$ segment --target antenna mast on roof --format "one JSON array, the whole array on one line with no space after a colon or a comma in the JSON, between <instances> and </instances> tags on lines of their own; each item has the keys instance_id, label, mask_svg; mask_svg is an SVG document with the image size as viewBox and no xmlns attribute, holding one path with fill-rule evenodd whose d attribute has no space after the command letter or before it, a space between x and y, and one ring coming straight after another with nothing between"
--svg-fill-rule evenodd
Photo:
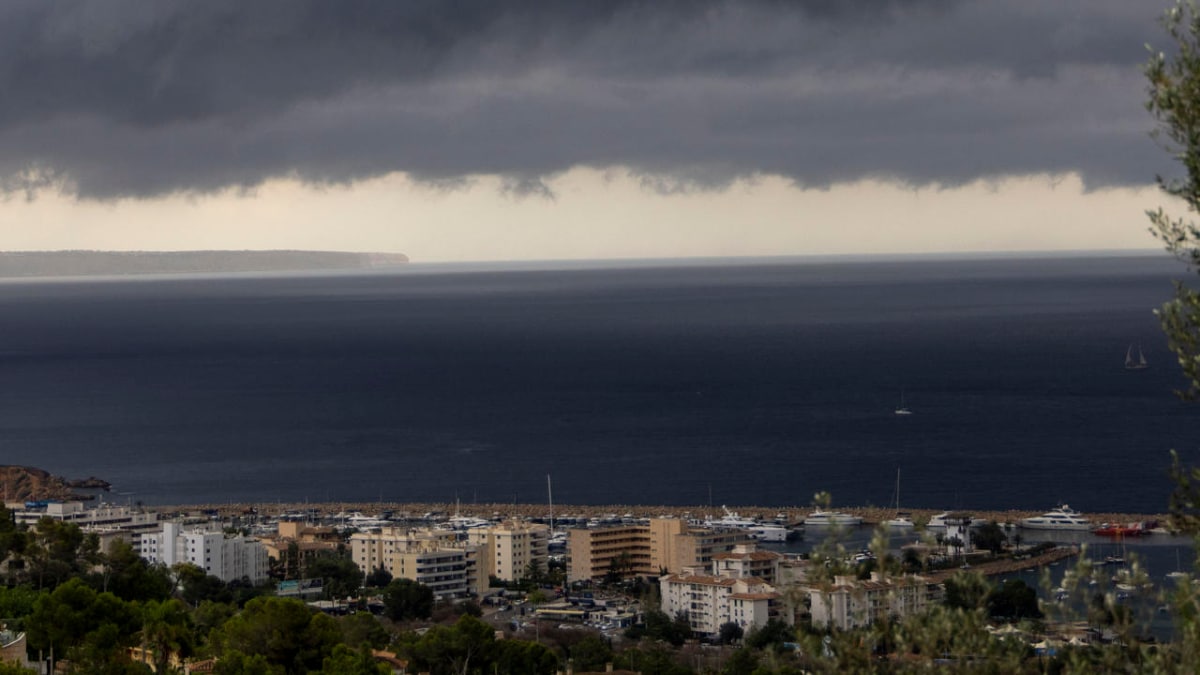
<instances>
[{"instance_id":1,"label":"antenna mast on roof","mask_svg":"<svg viewBox=\"0 0 1200 675\"><path fill-rule=\"evenodd\" d=\"M553 506L552 491L551 478L550 474L547 474L547 485L548 499L550 514L550 532L553 536L554 528L554 519Z\"/></svg>"}]
</instances>

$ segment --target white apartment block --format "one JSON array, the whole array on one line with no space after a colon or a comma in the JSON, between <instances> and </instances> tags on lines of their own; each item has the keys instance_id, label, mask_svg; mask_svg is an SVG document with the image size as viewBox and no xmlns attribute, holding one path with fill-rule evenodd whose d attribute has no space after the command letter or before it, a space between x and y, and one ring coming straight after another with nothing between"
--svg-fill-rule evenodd
<instances>
[{"instance_id":1,"label":"white apartment block","mask_svg":"<svg viewBox=\"0 0 1200 675\"><path fill-rule=\"evenodd\" d=\"M158 514L115 505L102 503L93 508L87 508L83 502L76 501L58 502L51 501L28 504L6 504L12 511L14 519L18 524L35 525L42 517L77 524L84 532L95 533L100 536L103 550L107 550L109 543L114 539L124 539L138 552L141 534L158 532L159 527Z\"/></svg>"},{"instance_id":2,"label":"white apartment block","mask_svg":"<svg viewBox=\"0 0 1200 675\"><path fill-rule=\"evenodd\" d=\"M667 575L660 579L661 610L672 617L682 613L687 617L693 632L709 635L718 634L722 624L733 622L746 631L765 625L772 616L771 607L780 597L773 587L761 580L751 577L738 578L697 574L691 569L683 573Z\"/></svg>"},{"instance_id":3,"label":"white apartment block","mask_svg":"<svg viewBox=\"0 0 1200 675\"><path fill-rule=\"evenodd\" d=\"M453 531L423 530L412 530L394 527L385 527L377 532L358 532L350 537L352 559L366 575L379 568L385 569L396 579L409 579L430 587L438 598L462 597L478 593L480 587L475 547L459 545Z\"/></svg>"},{"instance_id":4,"label":"white apartment block","mask_svg":"<svg viewBox=\"0 0 1200 675\"><path fill-rule=\"evenodd\" d=\"M179 563L190 563L226 582L246 578L255 583L261 583L268 578L268 558L265 547L258 540L240 536L228 537L222 532L203 528L185 528L177 523L163 523L159 533L141 535L141 557L152 563L161 563L169 567Z\"/></svg>"},{"instance_id":5,"label":"white apartment block","mask_svg":"<svg viewBox=\"0 0 1200 675\"><path fill-rule=\"evenodd\" d=\"M845 630L870 626L875 622L890 617L901 618L923 612L940 601L941 587L921 577L911 576L884 579L879 573L872 573L871 580L860 581L851 577L841 576L835 577L833 585L825 588L812 586L805 589L810 597L812 622L815 627L830 627Z\"/></svg>"},{"instance_id":6,"label":"white apartment block","mask_svg":"<svg viewBox=\"0 0 1200 675\"><path fill-rule=\"evenodd\" d=\"M468 543L478 550L479 569L481 577L492 576L505 581L516 581L525 577L530 564L535 564L542 573L546 573L549 560L548 547L549 529L547 525L512 521L485 527L468 529Z\"/></svg>"}]
</instances>

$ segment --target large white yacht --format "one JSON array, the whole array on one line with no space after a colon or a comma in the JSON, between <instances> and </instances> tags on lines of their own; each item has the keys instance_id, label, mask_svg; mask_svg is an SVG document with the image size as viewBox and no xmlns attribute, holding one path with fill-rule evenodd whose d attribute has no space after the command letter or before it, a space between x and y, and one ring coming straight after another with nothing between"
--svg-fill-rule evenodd
<instances>
[{"instance_id":1,"label":"large white yacht","mask_svg":"<svg viewBox=\"0 0 1200 675\"><path fill-rule=\"evenodd\" d=\"M720 518L715 518L709 517L702 522L706 527L726 529L748 529L758 524L756 520L744 517L722 505L724 515Z\"/></svg>"},{"instance_id":2,"label":"large white yacht","mask_svg":"<svg viewBox=\"0 0 1200 675\"><path fill-rule=\"evenodd\" d=\"M702 522L704 526L716 529L737 530L745 531L753 538L760 541L779 542L786 541L788 533L787 529L781 525L770 523L762 523L754 519L743 517L723 506L724 514L721 518L715 519L710 517Z\"/></svg>"},{"instance_id":3,"label":"large white yacht","mask_svg":"<svg viewBox=\"0 0 1200 675\"><path fill-rule=\"evenodd\" d=\"M862 521L861 517L841 512L825 511L818 509L807 516L804 520L805 527L840 526L856 526L861 525Z\"/></svg>"},{"instance_id":4,"label":"large white yacht","mask_svg":"<svg viewBox=\"0 0 1200 675\"><path fill-rule=\"evenodd\" d=\"M1078 512L1072 509L1066 503L1040 516L1019 520L1020 527L1028 529L1059 530L1076 530L1087 531L1092 528L1092 524Z\"/></svg>"}]
</instances>

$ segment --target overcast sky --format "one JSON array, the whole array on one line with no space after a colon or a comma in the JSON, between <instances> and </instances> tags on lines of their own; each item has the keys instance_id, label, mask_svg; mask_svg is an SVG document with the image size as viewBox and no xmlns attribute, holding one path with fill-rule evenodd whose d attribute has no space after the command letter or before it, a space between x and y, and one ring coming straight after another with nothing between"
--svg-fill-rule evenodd
<instances>
[{"instance_id":1,"label":"overcast sky","mask_svg":"<svg viewBox=\"0 0 1200 675\"><path fill-rule=\"evenodd\" d=\"M0 249L314 248L405 252L415 260L696 256L1125 248L1153 248L1142 211L1165 202L1151 186L1156 173L1176 173L1169 156L1152 141L1141 68L1148 43L1165 46L1157 20L1166 3L1122 0L871 1L845 0L522 2L444 0L355 2L209 0L187 2L6 0L0 14Z\"/></svg>"}]
</instances>

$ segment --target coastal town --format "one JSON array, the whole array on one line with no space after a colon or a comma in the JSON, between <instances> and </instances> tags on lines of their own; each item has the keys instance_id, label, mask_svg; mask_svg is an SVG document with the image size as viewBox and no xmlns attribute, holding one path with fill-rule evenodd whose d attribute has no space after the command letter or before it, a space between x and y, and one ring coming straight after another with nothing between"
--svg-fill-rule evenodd
<instances>
[{"instance_id":1,"label":"coastal town","mask_svg":"<svg viewBox=\"0 0 1200 675\"><path fill-rule=\"evenodd\" d=\"M665 616L688 642L705 646L709 657L729 659L750 635L776 634L781 649L803 658L802 635L852 635L927 614L960 601L965 578L994 585L976 601L989 603L987 631L1000 631L1042 657L1067 649L1099 648L1130 638L1113 625L1073 611L1074 604L1107 593L1118 606L1162 605L1158 591L1191 578L1180 569L1154 579L1125 556L1089 557L1086 542L1175 538L1157 516L1085 516L1064 505L1045 513L896 512L879 509L735 509L720 507L612 507L564 505L434 504L240 505L150 508L110 503L101 496L97 503L66 499L7 500L4 509L13 526L36 534L64 525L94 543L99 558L123 551L151 569L190 570L216 586L239 585L307 605L310 611L336 617L389 614L388 584L413 583L441 607L473 607L499 639L539 639L542 631L596 636L608 646L606 666ZM30 645L19 616L5 630L3 659L43 673L52 659ZM384 640L372 657L393 672L418 672ZM174 654L180 672L211 672L220 655L188 658ZM12 583L27 569L20 556L9 556L0 569ZM1030 575L1060 567L1055 587L1039 589ZM152 664L161 656L131 645L128 658ZM559 670L581 672L566 650Z\"/></svg>"}]
</instances>

